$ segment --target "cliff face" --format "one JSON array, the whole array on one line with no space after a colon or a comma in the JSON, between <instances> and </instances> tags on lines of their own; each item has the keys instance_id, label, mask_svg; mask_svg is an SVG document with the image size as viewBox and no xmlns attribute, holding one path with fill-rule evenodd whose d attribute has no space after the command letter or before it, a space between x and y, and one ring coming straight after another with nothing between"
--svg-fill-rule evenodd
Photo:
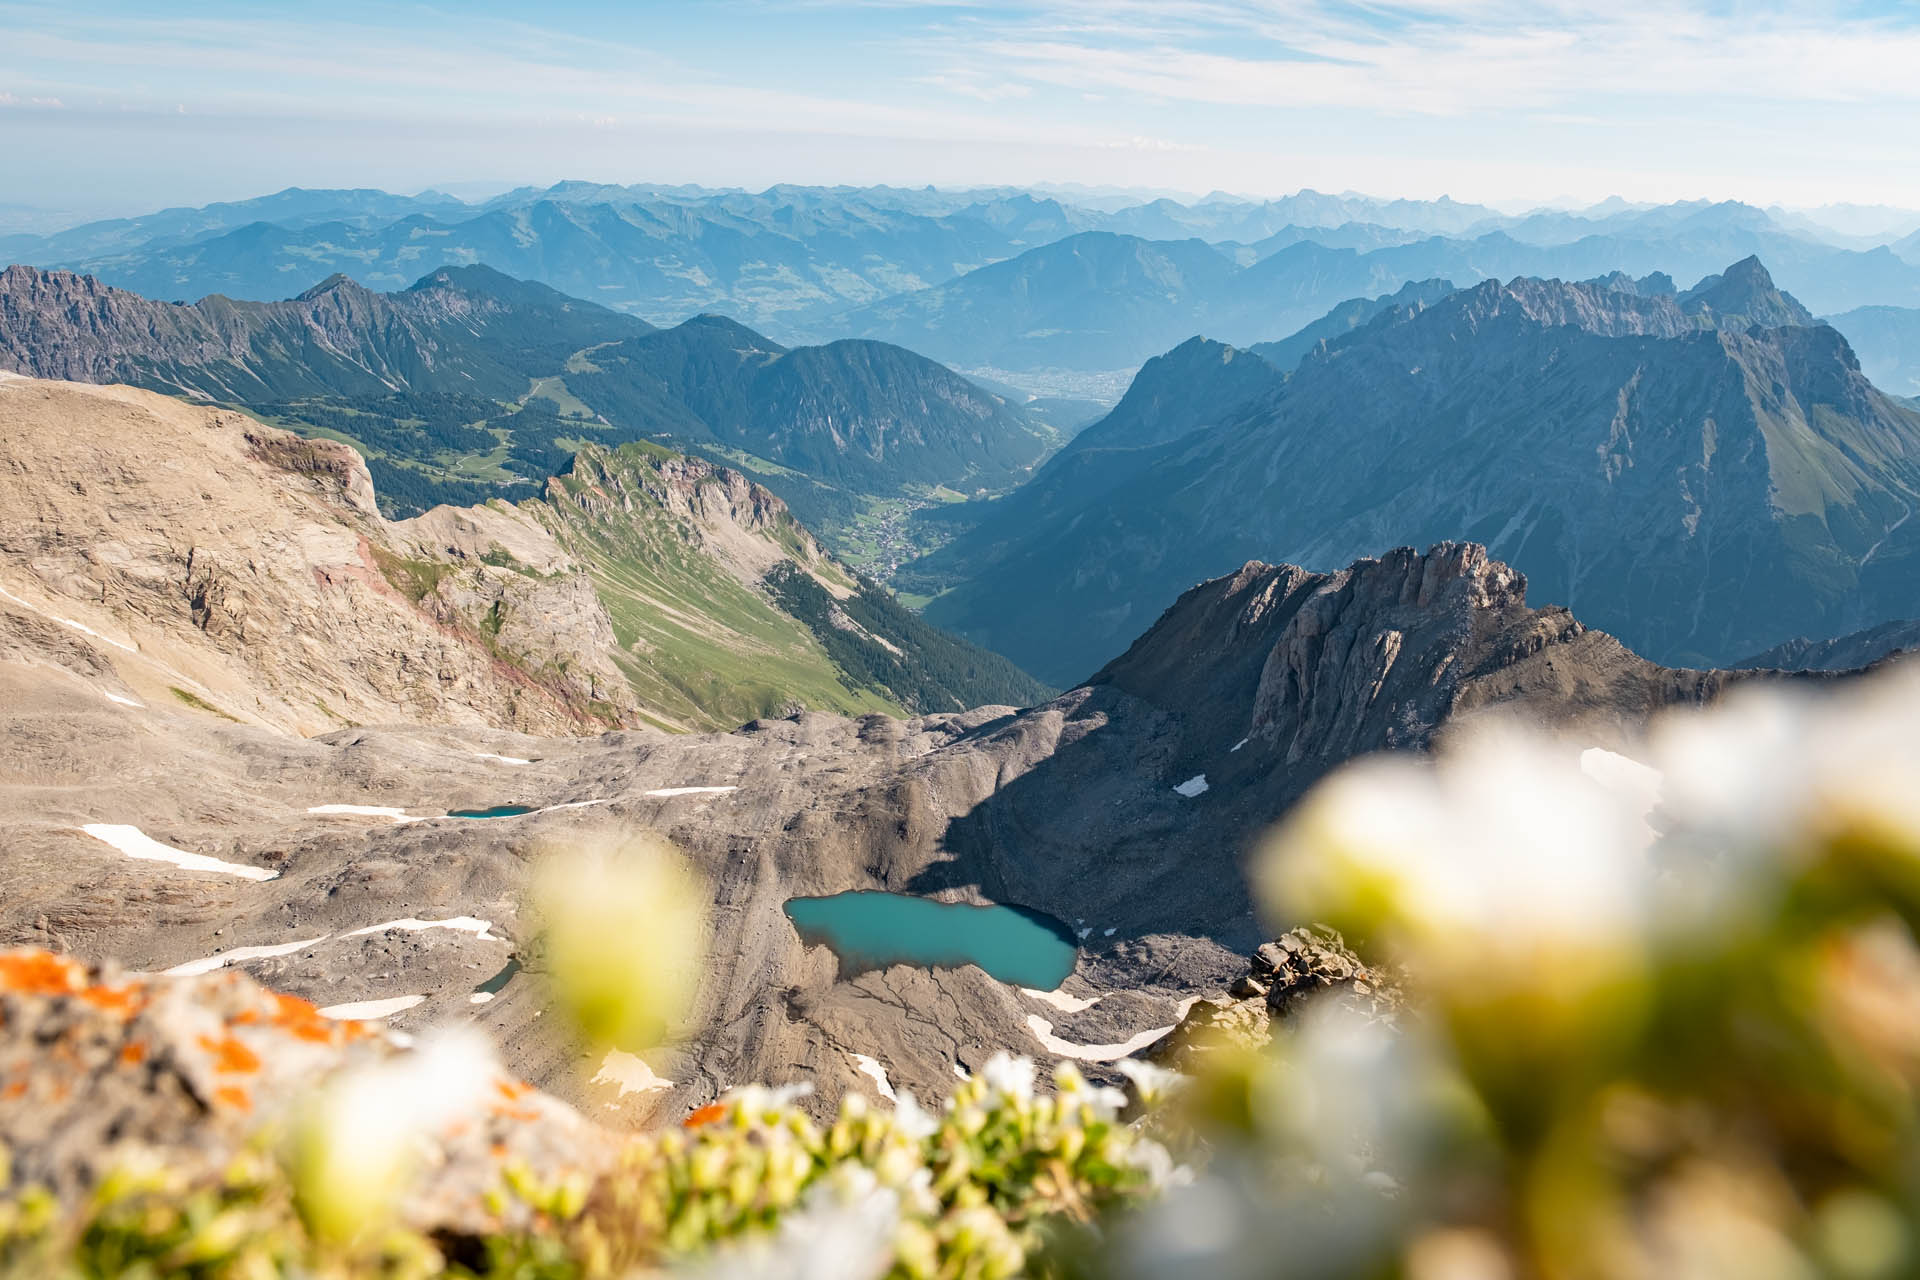
<instances>
[{"instance_id":1,"label":"cliff face","mask_svg":"<svg viewBox=\"0 0 1920 1280\"><path fill-rule=\"evenodd\" d=\"M379 517L364 463L344 444L296 438L235 413L194 408L149 392L16 380L0 384L0 583L8 626L40 627L50 619L71 632L103 635L121 687L141 702L208 709L233 719L313 734L353 723L404 722L484 725L558 733L618 721L635 700L580 668L609 628L597 600L558 578L542 579L430 551Z\"/></svg>"}]
</instances>

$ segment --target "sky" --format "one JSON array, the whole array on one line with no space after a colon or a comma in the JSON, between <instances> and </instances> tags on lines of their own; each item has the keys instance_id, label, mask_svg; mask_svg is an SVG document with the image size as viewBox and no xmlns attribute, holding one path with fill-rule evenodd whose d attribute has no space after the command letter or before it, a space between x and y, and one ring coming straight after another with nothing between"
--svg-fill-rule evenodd
<instances>
[{"instance_id":1,"label":"sky","mask_svg":"<svg viewBox=\"0 0 1920 1280\"><path fill-rule=\"evenodd\" d=\"M763 187L777 182L962 186L1063 183L1270 196L1304 189L1467 200L1516 209L1542 203L1710 198L1804 207L1843 201L1920 208L1920 4L1907 0L1054 0L918 3L907 0L543 0L542 4L466 3L7 3L0 6L0 203L103 214L241 198L295 185L477 193L568 179Z\"/></svg>"}]
</instances>

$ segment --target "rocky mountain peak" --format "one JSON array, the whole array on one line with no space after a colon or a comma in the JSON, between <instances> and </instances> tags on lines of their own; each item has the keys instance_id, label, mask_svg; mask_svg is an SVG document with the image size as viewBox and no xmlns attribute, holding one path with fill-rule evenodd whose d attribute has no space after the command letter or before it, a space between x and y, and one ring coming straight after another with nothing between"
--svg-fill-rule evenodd
<instances>
[{"instance_id":1,"label":"rocky mountain peak","mask_svg":"<svg viewBox=\"0 0 1920 1280\"><path fill-rule=\"evenodd\" d=\"M1717 328L1724 324L1768 328L1813 326L1818 323L1811 313L1794 298L1777 288L1769 272L1757 256L1751 256L1727 268L1722 274L1703 279L1694 288L1679 296L1680 305L1688 314L1702 318Z\"/></svg>"},{"instance_id":2,"label":"rocky mountain peak","mask_svg":"<svg viewBox=\"0 0 1920 1280\"><path fill-rule=\"evenodd\" d=\"M309 302L329 297L373 298L373 292L343 273L336 272L297 296L296 301Z\"/></svg>"}]
</instances>

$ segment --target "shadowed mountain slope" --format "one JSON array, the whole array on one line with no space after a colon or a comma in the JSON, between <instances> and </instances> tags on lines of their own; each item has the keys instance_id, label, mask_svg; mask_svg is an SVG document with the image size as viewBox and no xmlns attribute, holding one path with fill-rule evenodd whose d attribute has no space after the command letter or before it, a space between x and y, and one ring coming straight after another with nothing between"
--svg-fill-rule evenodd
<instances>
[{"instance_id":1,"label":"shadowed mountain slope","mask_svg":"<svg viewBox=\"0 0 1920 1280\"><path fill-rule=\"evenodd\" d=\"M1095 452L1105 424L1094 425L1023 492L1024 528L991 519L915 568L928 582L954 587L930 605L927 615L1058 680L1119 650L1142 619L1190 583L1265 551L1304 564L1339 564L1374 547L1465 532L1529 573L1537 592L1570 605L1653 656L1680 662L1729 662L1791 635L1828 632L1910 612L1920 530L1905 519L1920 497L1920 415L1871 387L1840 334L1828 327L1747 327L1749 314L1793 314L1754 263L1684 295L1643 296L1591 285L1526 279L1465 289L1419 311L1393 310L1306 358L1289 379L1189 434Z\"/></svg>"}]
</instances>

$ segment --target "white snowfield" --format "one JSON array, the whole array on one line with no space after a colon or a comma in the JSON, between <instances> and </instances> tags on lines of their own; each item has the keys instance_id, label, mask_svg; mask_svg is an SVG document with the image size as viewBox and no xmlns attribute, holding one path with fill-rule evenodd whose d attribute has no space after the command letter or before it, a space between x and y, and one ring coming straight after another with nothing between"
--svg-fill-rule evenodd
<instances>
[{"instance_id":1,"label":"white snowfield","mask_svg":"<svg viewBox=\"0 0 1920 1280\"><path fill-rule=\"evenodd\" d=\"M1108 1062L1127 1057L1172 1032L1178 1024L1146 1030L1119 1044L1091 1045L1078 1045L1053 1035L1053 1025L1040 1015L1028 1015L1026 1021L1031 1032L1045 1049L1057 1056L1092 1062Z\"/></svg>"},{"instance_id":2,"label":"white snowfield","mask_svg":"<svg viewBox=\"0 0 1920 1280\"><path fill-rule=\"evenodd\" d=\"M674 1082L658 1076L646 1062L636 1055L615 1049L607 1052L597 1073L590 1079L589 1084L607 1084L617 1086L621 1099L630 1093L644 1093L674 1088Z\"/></svg>"},{"instance_id":3,"label":"white snowfield","mask_svg":"<svg viewBox=\"0 0 1920 1280\"><path fill-rule=\"evenodd\" d=\"M410 818L403 809L392 807L345 804L325 804L311 807L307 810L308 814L327 816L365 816L390 818L396 822L420 821L424 819Z\"/></svg>"},{"instance_id":4,"label":"white snowfield","mask_svg":"<svg viewBox=\"0 0 1920 1280\"><path fill-rule=\"evenodd\" d=\"M1171 789L1183 797L1191 798L1196 797L1208 791L1209 787L1206 776L1203 772L1175 786Z\"/></svg>"},{"instance_id":5,"label":"white snowfield","mask_svg":"<svg viewBox=\"0 0 1920 1280\"><path fill-rule=\"evenodd\" d=\"M289 954L333 939L365 936L396 929L411 931L439 928L471 933L479 940L505 943L510 940L491 933L492 922L468 915L441 920L401 919L350 931L339 935L329 934L290 943L240 947L200 959L183 963L164 971L167 976L194 976L250 960ZM493 997L490 993L475 993L485 998L474 999L472 1003L483 1003Z\"/></svg>"},{"instance_id":6,"label":"white snowfield","mask_svg":"<svg viewBox=\"0 0 1920 1280\"><path fill-rule=\"evenodd\" d=\"M427 998L423 995L406 995L390 998L341 1004L318 1009L320 1016L338 1020L376 1020L388 1017L415 1007Z\"/></svg>"},{"instance_id":7,"label":"white snowfield","mask_svg":"<svg viewBox=\"0 0 1920 1280\"><path fill-rule=\"evenodd\" d=\"M687 795L702 794L724 794L738 790L737 786L688 786L650 790L642 793L645 797L656 798L668 798Z\"/></svg>"},{"instance_id":8,"label":"white snowfield","mask_svg":"<svg viewBox=\"0 0 1920 1280\"><path fill-rule=\"evenodd\" d=\"M196 976L249 960L290 954L326 941L332 935L323 935L316 938L281 944L240 947L200 959L179 964L164 971L165 976Z\"/></svg>"},{"instance_id":9,"label":"white snowfield","mask_svg":"<svg viewBox=\"0 0 1920 1280\"><path fill-rule=\"evenodd\" d=\"M474 752L476 758L488 760L503 764L517 766L528 765L533 762L528 759L483 752Z\"/></svg>"},{"instance_id":10,"label":"white snowfield","mask_svg":"<svg viewBox=\"0 0 1920 1280\"><path fill-rule=\"evenodd\" d=\"M1097 1004L1104 997L1077 998L1059 990L1044 991L1030 988L1020 987L1021 993L1067 1013L1079 1012Z\"/></svg>"},{"instance_id":11,"label":"white snowfield","mask_svg":"<svg viewBox=\"0 0 1920 1280\"><path fill-rule=\"evenodd\" d=\"M855 1064L858 1071L872 1079L880 1096L890 1102L898 1102L897 1097L884 1066L875 1059L867 1055L856 1053L848 1054Z\"/></svg>"},{"instance_id":12,"label":"white snowfield","mask_svg":"<svg viewBox=\"0 0 1920 1280\"><path fill-rule=\"evenodd\" d=\"M113 847L130 858L167 862L186 870L217 872L255 881L268 881L279 877L279 871L234 863L178 849L152 839L132 825L95 823L78 828L83 832Z\"/></svg>"},{"instance_id":13,"label":"white snowfield","mask_svg":"<svg viewBox=\"0 0 1920 1280\"><path fill-rule=\"evenodd\" d=\"M108 691L102 690L103 696L114 703L137 709L144 709L144 704L134 699Z\"/></svg>"},{"instance_id":14,"label":"white snowfield","mask_svg":"<svg viewBox=\"0 0 1920 1280\"><path fill-rule=\"evenodd\" d=\"M469 916L459 916L441 920L425 920L410 917L354 930L340 936L348 938L364 936L396 929L404 931L417 931L440 928L470 933L480 940L503 942L508 940L490 932L492 925L491 921Z\"/></svg>"},{"instance_id":15,"label":"white snowfield","mask_svg":"<svg viewBox=\"0 0 1920 1280\"><path fill-rule=\"evenodd\" d=\"M11 593L4 588L0 588L0 596L17 605L61 625L77 631L130 653L138 653L136 646L104 635L84 624L46 611Z\"/></svg>"}]
</instances>

